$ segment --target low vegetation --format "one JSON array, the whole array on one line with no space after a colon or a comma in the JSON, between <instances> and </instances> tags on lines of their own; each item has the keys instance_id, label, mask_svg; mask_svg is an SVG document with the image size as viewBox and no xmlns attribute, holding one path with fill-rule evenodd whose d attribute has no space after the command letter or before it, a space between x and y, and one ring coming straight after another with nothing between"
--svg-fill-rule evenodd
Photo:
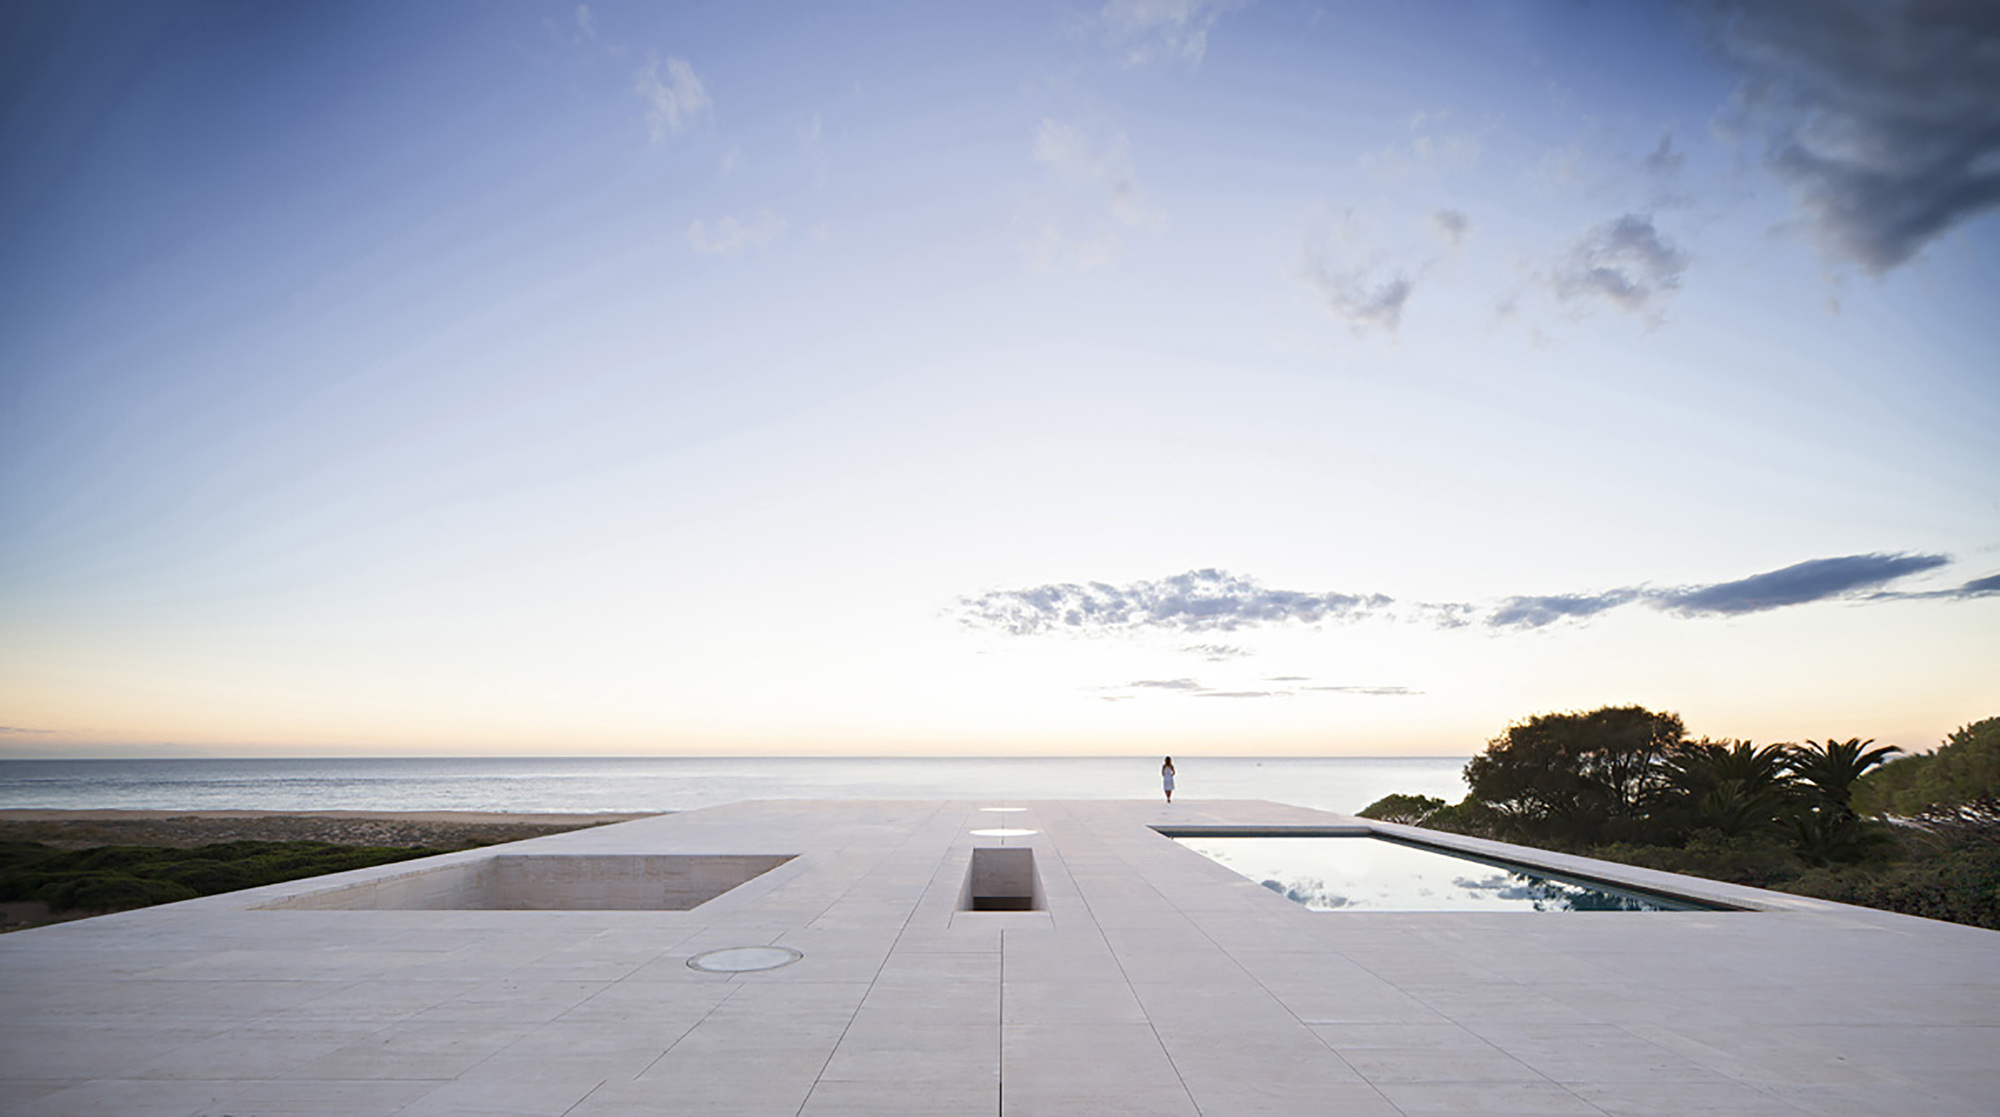
<instances>
[{"instance_id":1,"label":"low vegetation","mask_svg":"<svg viewBox=\"0 0 2000 1117\"><path fill-rule=\"evenodd\" d=\"M2000 929L2000 717L1958 729L1932 754L1896 759L1898 749L1855 738L1762 745L1740 740L1689 739L1679 716L1633 706L1537 716L1509 727L1465 767L1469 795L1457 805L1424 796L1391 795L1361 811L1361 816L1544 847L1613 861Z\"/></svg>"},{"instance_id":2,"label":"low vegetation","mask_svg":"<svg viewBox=\"0 0 2000 1117\"><path fill-rule=\"evenodd\" d=\"M355 846L311 841L232 841L190 848L114 845L68 850L37 842L0 840L0 904L8 904L15 922L28 925L76 914L94 914L180 900L431 855L442 851L432 848Z\"/></svg>"}]
</instances>

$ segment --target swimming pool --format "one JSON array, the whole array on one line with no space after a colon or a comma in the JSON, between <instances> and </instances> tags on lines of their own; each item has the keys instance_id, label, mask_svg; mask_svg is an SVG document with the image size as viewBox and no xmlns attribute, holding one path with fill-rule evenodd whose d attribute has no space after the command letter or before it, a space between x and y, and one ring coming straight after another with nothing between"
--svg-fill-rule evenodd
<instances>
[{"instance_id":1,"label":"swimming pool","mask_svg":"<svg viewBox=\"0 0 2000 1117\"><path fill-rule=\"evenodd\" d=\"M1499 912L1715 911L1719 906L1578 877L1496 859L1486 859L1374 835L1306 836L1179 836L1168 834L1174 841L1314 911L1470 911Z\"/></svg>"}]
</instances>

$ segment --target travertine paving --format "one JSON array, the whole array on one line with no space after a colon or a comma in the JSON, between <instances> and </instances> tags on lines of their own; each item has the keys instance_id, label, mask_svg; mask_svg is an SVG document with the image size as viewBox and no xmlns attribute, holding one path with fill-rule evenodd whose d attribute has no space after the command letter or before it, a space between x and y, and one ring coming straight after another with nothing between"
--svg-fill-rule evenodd
<instances>
[{"instance_id":1,"label":"travertine paving","mask_svg":"<svg viewBox=\"0 0 2000 1117\"><path fill-rule=\"evenodd\" d=\"M1984 1114L2000 1104L2000 934L1517 850L1514 856L1764 910L1567 915L1309 912L1158 835L1152 825L1356 825L1353 819L1268 803L1041 802L1001 815L976 802L758 802L684 813L12 934L0 939L0 1114L523 1114L1129 1114L1228 1117L1273 1114ZM431 903L406 874L465 863L445 903L461 904L481 860L501 856L600 859L688 855L707 868L747 855L796 855L688 911L322 907L338 886L352 905ZM1032 848L1041 910L965 910L974 847ZM803 955L781 969L730 974L693 970L687 959L713 949L769 943ZM970 834L1000 826L1037 832L1003 839Z\"/></svg>"}]
</instances>

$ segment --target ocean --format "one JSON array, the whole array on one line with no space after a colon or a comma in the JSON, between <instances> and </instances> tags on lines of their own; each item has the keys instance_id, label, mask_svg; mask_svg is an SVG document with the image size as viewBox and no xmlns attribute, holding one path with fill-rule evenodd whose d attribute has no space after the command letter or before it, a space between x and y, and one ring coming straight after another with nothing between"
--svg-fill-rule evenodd
<instances>
[{"instance_id":1,"label":"ocean","mask_svg":"<svg viewBox=\"0 0 2000 1117\"><path fill-rule=\"evenodd\" d=\"M0 760L0 809L51 809L481 811L516 813L581 813L685 810L751 799L947 799L1001 803L1022 799L1147 799L1160 796L1159 758L619 758L452 758ZM1466 793L1461 773L1466 758L1176 758L1178 799L1261 799L1351 814L1389 793L1426 794L1456 802Z\"/></svg>"}]
</instances>

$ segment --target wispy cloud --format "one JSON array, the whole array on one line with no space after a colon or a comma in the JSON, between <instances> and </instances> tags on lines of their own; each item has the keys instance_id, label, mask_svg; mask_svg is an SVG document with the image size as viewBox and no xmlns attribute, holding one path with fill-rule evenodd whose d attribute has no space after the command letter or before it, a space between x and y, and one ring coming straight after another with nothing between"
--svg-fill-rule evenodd
<instances>
[{"instance_id":1,"label":"wispy cloud","mask_svg":"<svg viewBox=\"0 0 2000 1117\"><path fill-rule=\"evenodd\" d=\"M1808 561L1735 581L1659 593L1652 597L1661 607L1682 614L1738 615L1837 597L1947 565L1950 558L1940 555L1867 554Z\"/></svg>"},{"instance_id":2,"label":"wispy cloud","mask_svg":"<svg viewBox=\"0 0 2000 1117\"><path fill-rule=\"evenodd\" d=\"M1643 161L1643 165L1647 172L1657 178L1670 178L1678 174L1685 164L1685 155L1674 149L1671 133L1663 133L1657 146Z\"/></svg>"},{"instance_id":3,"label":"wispy cloud","mask_svg":"<svg viewBox=\"0 0 2000 1117\"><path fill-rule=\"evenodd\" d=\"M1424 692L1401 686L1314 685L1282 685L1271 687L1212 687L1190 678L1163 680L1136 680L1120 686L1103 688L1106 693L1099 696L1112 700L1128 700L1144 694L1171 694L1188 698L1215 699L1249 699L1290 698L1308 694L1336 694L1366 697L1418 696ZM1263 680L1268 683L1283 684L1312 683L1307 676L1281 676Z\"/></svg>"},{"instance_id":4,"label":"wispy cloud","mask_svg":"<svg viewBox=\"0 0 2000 1117\"><path fill-rule=\"evenodd\" d=\"M1953 594L1959 597L1974 597L2000 594L2000 573L1967 582Z\"/></svg>"},{"instance_id":5,"label":"wispy cloud","mask_svg":"<svg viewBox=\"0 0 2000 1117\"><path fill-rule=\"evenodd\" d=\"M1461 245L1471 226L1469 218L1462 211L1446 208L1435 211L1432 216L1433 223L1454 248Z\"/></svg>"},{"instance_id":6,"label":"wispy cloud","mask_svg":"<svg viewBox=\"0 0 2000 1117\"><path fill-rule=\"evenodd\" d=\"M1024 636L1063 630L1084 633L1165 629L1187 632L1226 631L1248 626L1293 622L1308 624L1357 618L1392 603L1383 596L1275 590L1221 570L1203 568L1155 581L1132 582L1121 586L1102 583L1046 585L1023 590L1000 590L960 600L960 617L968 624Z\"/></svg>"},{"instance_id":7,"label":"wispy cloud","mask_svg":"<svg viewBox=\"0 0 2000 1117\"><path fill-rule=\"evenodd\" d=\"M670 56L665 62L666 78L662 80L658 55L649 55L647 62L634 76L633 90L646 107L652 143L664 143L670 136L680 134L686 127L710 112L711 102L700 79L686 60Z\"/></svg>"},{"instance_id":8,"label":"wispy cloud","mask_svg":"<svg viewBox=\"0 0 2000 1117\"><path fill-rule=\"evenodd\" d=\"M1137 66L1156 60L1169 60L1198 68L1206 52L1208 33L1223 14L1241 5L1242 0L1107 0L1098 17L1113 46L1119 51L1126 66Z\"/></svg>"},{"instance_id":9,"label":"wispy cloud","mask_svg":"<svg viewBox=\"0 0 2000 1117\"><path fill-rule=\"evenodd\" d=\"M1649 215L1628 214L1589 229L1555 262L1550 282L1558 298L1566 302L1599 298L1629 311L1654 311L1678 286L1688 263L1687 256L1659 233Z\"/></svg>"},{"instance_id":10,"label":"wispy cloud","mask_svg":"<svg viewBox=\"0 0 2000 1117\"><path fill-rule=\"evenodd\" d=\"M1935 238L2000 201L2000 8L1973 0L1918 2L1867 0L1710 0L1704 6L1714 42L1741 75L1730 123L1761 141L1768 165L1797 189L1804 210L1827 250L1879 274L1904 263Z\"/></svg>"},{"instance_id":11,"label":"wispy cloud","mask_svg":"<svg viewBox=\"0 0 2000 1117\"><path fill-rule=\"evenodd\" d=\"M1486 617L1486 624L1497 627L1539 627L1559 621L1586 618L1639 599L1642 591L1631 589L1620 589L1597 594L1570 594L1539 596L1516 596L1503 599Z\"/></svg>"},{"instance_id":12,"label":"wispy cloud","mask_svg":"<svg viewBox=\"0 0 2000 1117\"><path fill-rule=\"evenodd\" d=\"M1548 595L1514 595L1487 602L1399 602L1383 594L1272 589L1250 578L1215 569L1196 570L1164 579L1115 585L1101 582L1052 584L1017 590L1000 590L958 600L956 615L967 626L1019 636L1131 634L1152 631L1183 632L1231 631L1290 624L1309 625L1383 619L1449 629L1471 625L1500 630L1532 630L1562 623L1581 623L1621 607L1640 605L1679 617L1737 616L1830 600L1871 601L1928 598L1958 599L2000 595L2000 574L1977 579L1951 590L1914 592L1884 591L1889 583L1948 565L1948 555L1873 553L1812 560L1727 582L1663 588L1644 585ZM1192 680L1179 679L1129 684L1187 690ZM1182 649L1199 655L1215 645L1191 645Z\"/></svg>"},{"instance_id":13,"label":"wispy cloud","mask_svg":"<svg viewBox=\"0 0 2000 1117\"><path fill-rule=\"evenodd\" d=\"M1121 246L1120 232L1159 224L1163 214L1140 188L1125 133L1107 127L1094 128L1044 117L1037 126L1032 147L1033 157L1048 173L1064 216L1043 215L1031 247L1036 266L1045 271L1064 264L1084 271L1113 262Z\"/></svg>"},{"instance_id":14,"label":"wispy cloud","mask_svg":"<svg viewBox=\"0 0 2000 1117\"><path fill-rule=\"evenodd\" d=\"M1351 212L1337 224L1308 234L1302 253L1301 276L1334 317L1348 324L1358 335L1375 328L1392 334L1398 330L1404 309L1417 287L1410 264L1372 247L1367 232Z\"/></svg>"},{"instance_id":15,"label":"wispy cloud","mask_svg":"<svg viewBox=\"0 0 2000 1117\"><path fill-rule=\"evenodd\" d=\"M575 9L574 18L579 34L584 37L594 39L597 35L597 30L595 18L588 5L580 4Z\"/></svg>"},{"instance_id":16,"label":"wispy cloud","mask_svg":"<svg viewBox=\"0 0 2000 1117\"><path fill-rule=\"evenodd\" d=\"M734 256L748 249L767 246L780 237L786 228L785 219L768 210L762 210L746 222L732 216L725 216L712 223L697 219L690 224L687 234L690 245L695 252L707 255Z\"/></svg>"},{"instance_id":17,"label":"wispy cloud","mask_svg":"<svg viewBox=\"0 0 2000 1117\"><path fill-rule=\"evenodd\" d=\"M1220 662L1232 659L1247 657L1253 654L1249 649L1236 645L1205 643L1185 646L1181 649L1185 653L1197 655L1212 662Z\"/></svg>"}]
</instances>

